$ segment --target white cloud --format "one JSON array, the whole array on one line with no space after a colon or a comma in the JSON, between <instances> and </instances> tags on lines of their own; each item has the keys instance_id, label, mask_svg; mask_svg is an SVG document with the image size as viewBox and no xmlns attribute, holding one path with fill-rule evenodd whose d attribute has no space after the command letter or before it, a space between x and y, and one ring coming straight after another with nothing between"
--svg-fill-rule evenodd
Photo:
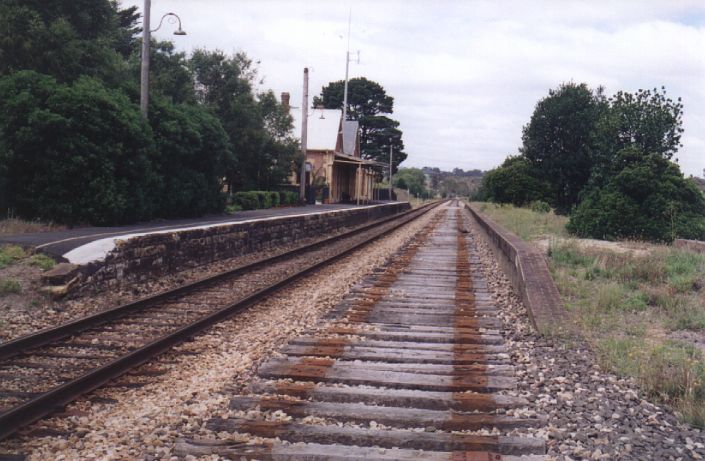
<instances>
[{"instance_id":1,"label":"white cloud","mask_svg":"<svg viewBox=\"0 0 705 461\"><path fill-rule=\"evenodd\" d=\"M361 64L350 64L351 77L363 75L380 83L395 100L395 118L400 121L409 158L405 165L488 169L502 162L505 156L516 152L520 142L522 126L527 122L537 100L564 81L572 81L606 86L608 92L665 86L672 97L682 96L685 107L683 145L678 157L685 173L703 175L705 140L705 4L701 1L500 1L437 1L405 0L338 2L318 0L298 1L152 0L153 23L168 10L180 14L187 37L173 37L178 48L189 51L196 47L218 48L228 52L241 50L260 63L260 70L265 79L264 88L292 92L292 103L300 105L303 66L311 67L310 98L319 93L323 84L344 78L348 11L352 7L351 51L361 50ZM171 38L168 25L156 37ZM122 0L123 5L139 4L134 0Z\"/></svg>"}]
</instances>

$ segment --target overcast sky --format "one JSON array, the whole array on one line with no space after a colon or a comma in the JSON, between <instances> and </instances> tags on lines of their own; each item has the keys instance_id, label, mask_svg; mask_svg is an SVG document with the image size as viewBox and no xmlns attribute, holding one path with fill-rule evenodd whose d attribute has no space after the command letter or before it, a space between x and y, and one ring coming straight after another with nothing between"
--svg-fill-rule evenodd
<instances>
[{"instance_id":1,"label":"overcast sky","mask_svg":"<svg viewBox=\"0 0 705 461\"><path fill-rule=\"evenodd\" d=\"M376 0L372 1L152 0L152 29L163 14L171 10L181 16L187 37L172 36L173 25L165 25L154 37L174 40L178 49L188 51L201 47L229 52L244 51L259 64L263 90L290 91L293 104L301 106L303 67L310 67L310 98L319 93L323 84L344 78L349 11L353 9L349 48L355 56L360 49L360 63L350 63L350 77L364 76L380 83L395 100L393 118L401 122L408 159L402 166L436 166L442 169L488 169L500 164L507 155L517 153L523 125L527 123L537 101L563 82L585 82L592 86L605 85L608 95L616 91L666 86L669 96L684 98L684 146L677 156L685 173L702 176L705 160L705 0L671 0L655 1L450 1ZM123 6L143 3L138 0L120 0Z\"/></svg>"}]
</instances>

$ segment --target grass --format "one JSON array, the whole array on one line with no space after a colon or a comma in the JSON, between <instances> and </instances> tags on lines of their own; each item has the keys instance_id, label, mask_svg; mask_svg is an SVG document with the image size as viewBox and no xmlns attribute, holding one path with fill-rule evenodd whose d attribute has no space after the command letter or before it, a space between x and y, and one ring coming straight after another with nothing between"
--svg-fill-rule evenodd
<instances>
[{"instance_id":1,"label":"grass","mask_svg":"<svg viewBox=\"0 0 705 461\"><path fill-rule=\"evenodd\" d=\"M38 267L44 271L52 269L57 263L51 258L43 254L36 254L31 256L29 260L30 265Z\"/></svg>"},{"instance_id":2,"label":"grass","mask_svg":"<svg viewBox=\"0 0 705 461\"><path fill-rule=\"evenodd\" d=\"M581 335L591 344L598 355L601 366L622 376L633 377L651 399L672 405L683 420L697 427L705 427L705 359L701 350L686 342L669 339L669 333L679 330L705 332L705 256L666 246L653 245L645 252L626 252L583 243L569 237L564 227L567 220L560 216L507 206L477 203L479 210L529 242L545 236L549 239L549 268L567 309L573 312Z\"/></svg>"},{"instance_id":3,"label":"grass","mask_svg":"<svg viewBox=\"0 0 705 461\"><path fill-rule=\"evenodd\" d=\"M0 269L1 269L27 256L25 252L21 247L14 245L7 245L0 247Z\"/></svg>"},{"instance_id":4,"label":"grass","mask_svg":"<svg viewBox=\"0 0 705 461\"><path fill-rule=\"evenodd\" d=\"M9 279L0 279L0 296L10 294L17 294L22 291L20 283L18 281Z\"/></svg>"},{"instance_id":5,"label":"grass","mask_svg":"<svg viewBox=\"0 0 705 461\"><path fill-rule=\"evenodd\" d=\"M38 221L30 221L14 218L0 219L0 236L23 234L27 233L46 232L65 229L65 226Z\"/></svg>"},{"instance_id":6,"label":"grass","mask_svg":"<svg viewBox=\"0 0 705 461\"><path fill-rule=\"evenodd\" d=\"M505 205L475 202L475 204L481 212L513 232L524 240L534 240L537 238L548 235L562 237L567 237L567 232L565 228L568 218L564 216L557 215L551 211L547 213L538 213L526 208L520 208L509 205Z\"/></svg>"}]
</instances>

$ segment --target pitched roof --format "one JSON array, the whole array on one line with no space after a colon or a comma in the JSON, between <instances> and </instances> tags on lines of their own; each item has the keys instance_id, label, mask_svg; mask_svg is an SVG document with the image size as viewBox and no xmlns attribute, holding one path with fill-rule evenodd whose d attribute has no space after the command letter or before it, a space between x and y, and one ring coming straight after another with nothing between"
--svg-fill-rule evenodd
<instances>
[{"instance_id":1,"label":"pitched roof","mask_svg":"<svg viewBox=\"0 0 705 461\"><path fill-rule=\"evenodd\" d=\"M347 155L355 155L355 150L359 125L358 121L347 120L343 122L343 153Z\"/></svg>"},{"instance_id":2,"label":"pitched roof","mask_svg":"<svg viewBox=\"0 0 705 461\"><path fill-rule=\"evenodd\" d=\"M335 151L340 123L342 116L342 110L336 109L309 109L307 119L307 150L324 150ZM293 108L289 111L293 119L293 134L300 139L302 127L302 112L300 108Z\"/></svg>"}]
</instances>

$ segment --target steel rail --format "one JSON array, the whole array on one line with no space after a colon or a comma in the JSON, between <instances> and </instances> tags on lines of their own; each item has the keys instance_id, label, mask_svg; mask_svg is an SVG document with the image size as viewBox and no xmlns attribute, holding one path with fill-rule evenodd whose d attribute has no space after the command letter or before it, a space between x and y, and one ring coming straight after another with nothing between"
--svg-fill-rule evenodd
<instances>
[{"instance_id":1,"label":"steel rail","mask_svg":"<svg viewBox=\"0 0 705 461\"><path fill-rule=\"evenodd\" d=\"M414 210L410 210L377 220L363 226L274 256L262 258L253 262L210 276L149 296L59 325L35 332L0 344L0 360L5 360L23 353L32 348L42 346L116 319L140 309L144 309L173 296L183 295L199 288L204 285L219 281L225 278L235 276L312 250L370 229L406 215L433 206L433 203Z\"/></svg>"},{"instance_id":2,"label":"steel rail","mask_svg":"<svg viewBox=\"0 0 705 461\"><path fill-rule=\"evenodd\" d=\"M51 413L56 409L97 388L109 381L142 364L209 327L263 299L285 286L388 234L429 211L444 202L435 202L425 206L376 221L371 224L271 258L265 258L249 265L199 280L173 290L169 290L119 307L122 316L147 302L155 302L168 297L192 291L199 286L265 263L295 255L370 229L398 219L396 224L389 228L374 234L368 238L325 259L311 265L281 280L174 331L81 376L63 384L7 411L0 414L0 441L21 428ZM61 339L71 334L61 330L62 326L37 333L43 337L38 341L38 345L44 345L56 339ZM91 325L81 323L84 318L66 325L73 325L81 331ZM114 317L102 317L98 314L87 318L99 318L100 325ZM30 344L30 335L14 341L19 344Z\"/></svg>"}]
</instances>

